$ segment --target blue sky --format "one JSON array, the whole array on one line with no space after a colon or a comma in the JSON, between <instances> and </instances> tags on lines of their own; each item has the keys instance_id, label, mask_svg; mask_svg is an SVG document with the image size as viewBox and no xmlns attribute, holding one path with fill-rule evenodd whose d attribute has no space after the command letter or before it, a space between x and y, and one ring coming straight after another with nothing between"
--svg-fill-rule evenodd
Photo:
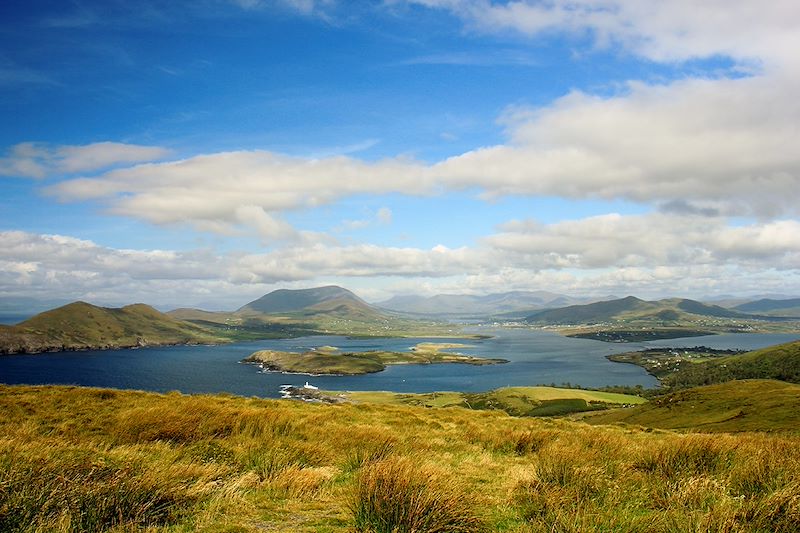
<instances>
[{"instance_id":1,"label":"blue sky","mask_svg":"<svg viewBox=\"0 0 800 533\"><path fill-rule=\"evenodd\" d=\"M800 9L787 0L756 9L751 1L711 2L606 0L549 1L393 0L354 3L335 0L207 0L199 2L5 2L0 12L0 298L81 299L108 305L140 300L165 308L185 304L228 309L275 288L338 283L375 302L396 294L477 293L543 289L575 295L637 294L641 297L800 294L800 226L797 203L800 186L800 63L792 52L800 47Z\"/></svg>"}]
</instances>

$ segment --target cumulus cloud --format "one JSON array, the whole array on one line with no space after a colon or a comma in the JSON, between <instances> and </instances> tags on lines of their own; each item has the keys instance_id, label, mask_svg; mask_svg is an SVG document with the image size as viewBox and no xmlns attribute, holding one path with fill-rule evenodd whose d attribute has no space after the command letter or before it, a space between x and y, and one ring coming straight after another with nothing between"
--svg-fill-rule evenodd
<instances>
[{"instance_id":1,"label":"cumulus cloud","mask_svg":"<svg viewBox=\"0 0 800 533\"><path fill-rule=\"evenodd\" d=\"M800 104L795 96L800 90L798 79L771 77L711 80L688 79L667 85L631 84L628 93L610 98L601 98L577 91L559 99L545 109L512 108L506 114L511 143L475 150L439 163L432 170L451 186L480 187L489 195L540 194L576 198L623 198L639 202L681 202L688 198L725 213L764 216L798 212L796 203L785 191L800 190Z\"/></svg>"},{"instance_id":2,"label":"cumulus cloud","mask_svg":"<svg viewBox=\"0 0 800 533\"><path fill-rule=\"evenodd\" d=\"M204 249L184 251L115 249L67 236L35 234L15 231L0 232L0 296L20 295L123 303L137 300L157 304L184 305L215 299L231 308L276 287L314 285L334 279L345 285L357 279L399 279L394 288L411 287L410 292L501 292L514 289L545 289L575 294L601 295L624 292L656 297L671 294L754 293L772 290L786 294L800 291L800 222L778 221L730 228L720 219L673 217L661 213L635 216L609 215L543 225L532 221L513 221L501 226L500 231L475 247L451 248L441 245L428 249L360 244L346 245L306 243L264 253L220 253Z\"/></svg>"},{"instance_id":3,"label":"cumulus cloud","mask_svg":"<svg viewBox=\"0 0 800 533\"><path fill-rule=\"evenodd\" d=\"M724 55L743 60L782 64L794 61L794 51L800 47L800 13L794 0L774 0L766 7L748 0L709 0L702 2L687 0L552 0L545 2L534 0L507 1L473 0L410 0L411 3L450 11L464 20L470 27L491 32L515 31L533 36L549 32L591 36L597 46L603 47L615 44L643 57L658 61L680 61L694 58Z\"/></svg>"},{"instance_id":4,"label":"cumulus cloud","mask_svg":"<svg viewBox=\"0 0 800 533\"><path fill-rule=\"evenodd\" d=\"M488 246L505 253L506 264L534 269L574 269L635 268L656 271L663 267L673 268L689 264L698 266L711 265L718 267L733 264L744 268L750 266L766 269L797 270L800 263L800 221L784 220L733 227L728 226L726 219L656 213L644 215L626 216L611 214L544 225L533 221L513 221L500 226L500 232L485 239Z\"/></svg>"},{"instance_id":5,"label":"cumulus cloud","mask_svg":"<svg viewBox=\"0 0 800 533\"><path fill-rule=\"evenodd\" d=\"M284 211L321 206L350 195L391 193L428 194L457 189L478 189L489 197L508 195L543 195L576 198L623 199L710 214L755 216L765 218L798 213L797 201L785 192L800 188L800 77L773 75L734 79L685 79L661 86L630 82L626 93L606 98L575 91L541 108L511 107L502 117L510 138L506 144L479 148L430 165L400 158L371 162L343 156L313 160L263 151L242 151L201 155L182 160L118 168L93 177L69 179L48 189L61 200L103 199L113 212L159 224L187 222L202 228L230 228L259 213L252 206L264 209L259 224L273 227L270 232L291 233L275 219ZM46 173L34 146L19 145L13 162L31 166L19 171L34 175ZM64 150L60 166L73 170L82 165L109 163L86 157L77 162ZM97 151L97 145L90 145L81 153Z\"/></svg>"},{"instance_id":6,"label":"cumulus cloud","mask_svg":"<svg viewBox=\"0 0 800 533\"><path fill-rule=\"evenodd\" d=\"M155 224L190 223L201 229L213 229L223 232L241 224L253 225L266 236L287 237L293 232L287 225L276 218L277 213L297 209L318 207L350 195L366 193L378 194L399 191L409 194L428 194L434 187L426 178L424 166L409 160L391 159L375 162L366 162L342 156L319 159L306 159L262 151L240 151L198 156L188 159L163 163L153 163L113 170L99 176L68 180L50 187L48 192L64 200L106 199L114 213L142 219Z\"/></svg>"},{"instance_id":7,"label":"cumulus cloud","mask_svg":"<svg viewBox=\"0 0 800 533\"><path fill-rule=\"evenodd\" d=\"M43 178L54 175L71 174L99 170L122 164L129 164L162 159L171 154L169 150L161 147L137 145L112 142L100 142L87 145L69 145L53 146L45 144L27 142L13 146L5 157L0 158L0 176Z\"/></svg>"}]
</instances>

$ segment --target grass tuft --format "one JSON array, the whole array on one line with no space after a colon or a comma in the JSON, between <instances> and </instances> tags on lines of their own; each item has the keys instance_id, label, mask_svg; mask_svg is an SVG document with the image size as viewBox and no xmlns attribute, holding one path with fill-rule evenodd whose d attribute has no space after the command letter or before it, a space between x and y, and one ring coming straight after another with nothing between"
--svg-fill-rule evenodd
<instances>
[{"instance_id":1,"label":"grass tuft","mask_svg":"<svg viewBox=\"0 0 800 533\"><path fill-rule=\"evenodd\" d=\"M476 515L469 500L460 486L429 469L417 468L411 458L390 458L365 467L356 478L350 505L356 531L375 533L467 533L485 531L482 519Z\"/></svg>"}]
</instances>

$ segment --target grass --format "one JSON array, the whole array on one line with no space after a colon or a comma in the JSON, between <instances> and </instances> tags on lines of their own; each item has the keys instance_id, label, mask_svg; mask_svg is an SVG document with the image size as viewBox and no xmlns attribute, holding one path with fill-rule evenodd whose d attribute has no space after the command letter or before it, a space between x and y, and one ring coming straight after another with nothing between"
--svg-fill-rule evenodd
<instances>
[{"instance_id":1,"label":"grass","mask_svg":"<svg viewBox=\"0 0 800 533\"><path fill-rule=\"evenodd\" d=\"M632 395L577 389L537 386L535 387L507 387L483 393L441 392L422 394L365 391L361 392L330 392L326 394L349 401L387 405L409 405L429 407L461 407L471 409L501 410L515 416L554 416L602 409L624 405L635 405L647 402L644 398Z\"/></svg>"},{"instance_id":2,"label":"grass","mask_svg":"<svg viewBox=\"0 0 800 533\"><path fill-rule=\"evenodd\" d=\"M334 347L327 346L300 353L270 350L257 351L246 358L243 362L259 364L269 370L296 373L354 375L378 372L384 370L387 365L408 364L425 364L458 363L477 365L497 364L507 362L502 359L490 359L455 353L449 353L441 350L462 346L458 344L440 344L427 342L419 344L408 352L376 351L341 353Z\"/></svg>"},{"instance_id":3,"label":"grass","mask_svg":"<svg viewBox=\"0 0 800 533\"><path fill-rule=\"evenodd\" d=\"M800 431L800 385L772 380L746 380L729 382L684 390L652 399L649 403L630 409L620 410L596 415L587 420L593 423L613 423L620 422L658 428L703 431L722 431L731 432L754 431L783 431L790 427Z\"/></svg>"},{"instance_id":4,"label":"grass","mask_svg":"<svg viewBox=\"0 0 800 533\"><path fill-rule=\"evenodd\" d=\"M676 372L663 377L662 382L666 387L675 388L684 388L717 383L738 379L774 379L794 383L800 383L800 340L749 352L743 354L720 358L692 365L684 365Z\"/></svg>"},{"instance_id":5,"label":"grass","mask_svg":"<svg viewBox=\"0 0 800 533\"><path fill-rule=\"evenodd\" d=\"M362 404L329 405L224 396L191 396L69 387L0 386L0 530L12 532L75 531L221 532L475 531L531 532L640 531L654 532L691 531L798 531L800 524L800 440L798 434L686 434L609 426L592 426L570 420L514 418L501 411Z\"/></svg>"}]
</instances>

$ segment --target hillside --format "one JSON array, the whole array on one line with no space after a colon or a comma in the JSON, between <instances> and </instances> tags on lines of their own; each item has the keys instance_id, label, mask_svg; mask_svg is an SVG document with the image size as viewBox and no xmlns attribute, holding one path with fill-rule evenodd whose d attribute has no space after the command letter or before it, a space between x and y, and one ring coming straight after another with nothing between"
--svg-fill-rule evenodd
<instances>
[{"instance_id":1,"label":"hillside","mask_svg":"<svg viewBox=\"0 0 800 533\"><path fill-rule=\"evenodd\" d=\"M795 383L800 383L800 340L793 342L765 348L738 355L720 358L694 364L682 365L678 371L663 377L662 382L665 386L673 388L685 388L724 382L733 380L752 379L773 379Z\"/></svg>"},{"instance_id":2,"label":"hillside","mask_svg":"<svg viewBox=\"0 0 800 533\"><path fill-rule=\"evenodd\" d=\"M647 301L631 296L625 298L582 305L576 305L534 313L525 318L525 322L536 326L555 327L565 335L611 342L635 342L659 339L709 335L717 333L748 332L795 332L800 330L800 321L792 318L748 314L687 299L673 298L654 301Z\"/></svg>"},{"instance_id":3,"label":"hillside","mask_svg":"<svg viewBox=\"0 0 800 533\"><path fill-rule=\"evenodd\" d=\"M107 308L95 306L84 302L76 302L39 314L14 326L0 326L0 353L33 353L58 350L104 349L156 345L214 342L222 340L200 327L175 319L144 304L135 304L120 308Z\"/></svg>"},{"instance_id":4,"label":"hillside","mask_svg":"<svg viewBox=\"0 0 800 533\"><path fill-rule=\"evenodd\" d=\"M624 321L649 319L664 322L676 322L688 318L687 315L694 315L700 317L733 318L748 319L754 317L718 306L704 304L693 300L683 299L665 299L657 301L647 301L631 296L625 298L582 305L575 305L561 308L542 311L528 316L525 320L531 323L558 324L588 324L602 322Z\"/></svg>"},{"instance_id":5,"label":"hillside","mask_svg":"<svg viewBox=\"0 0 800 533\"><path fill-rule=\"evenodd\" d=\"M792 317L800 317L800 298L786 299L770 299L767 298L745 303L733 307L735 310L747 313L781 316Z\"/></svg>"},{"instance_id":6,"label":"hillside","mask_svg":"<svg viewBox=\"0 0 800 533\"><path fill-rule=\"evenodd\" d=\"M632 408L615 410L586 418L589 423L596 424L621 423L639 425L654 428L717 432L770 431L800 428L800 385L772 380L747 380L728 382L683 390L653 399L648 403Z\"/></svg>"},{"instance_id":7,"label":"hillside","mask_svg":"<svg viewBox=\"0 0 800 533\"><path fill-rule=\"evenodd\" d=\"M794 435L735 434L692 435L595 426L564 420L515 418L499 411L360 404L329 405L225 396L195 396L67 387L0 387L0 531L40 531L81 532L102 531L284 533L410 531L443 533L633 531L664 533L675 531L797 531L800 484L800 437Z\"/></svg>"},{"instance_id":8,"label":"hillside","mask_svg":"<svg viewBox=\"0 0 800 533\"><path fill-rule=\"evenodd\" d=\"M310 335L338 334L356 336L463 337L458 326L442 322L426 321L404 317L372 307L349 290L336 286L326 286L314 288L294 290L284 289L275 290L241 307L233 312L210 312L194 309L177 309L168 313L175 318L182 319L211 330L217 335L236 340L253 340L267 338L283 338Z\"/></svg>"},{"instance_id":9,"label":"hillside","mask_svg":"<svg viewBox=\"0 0 800 533\"><path fill-rule=\"evenodd\" d=\"M456 316L466 317L499 315L529 311L545 308L559 307L573 303L578 303L577 299L562 295L545 291L511 291L509 292L485 295L447 294L441 294L429 297L413 295L396 296L389 300L377 303L377 307L404 313L429 316Z\"/></svg>"},{"instance_id":10,"label":"hillside","mask_svg":"<svg viewBox=\"0 0 800 533\"><path fill-rule=\"evenodd\" d=\"M275 290L243 306L236 311L237 314L262 314L300 313L308 315L330 313L355 314L380 314L365 302L349 290L336 286L326 286L314 288L294 290L284 289Z\"/></svg>"}]
</instances>

